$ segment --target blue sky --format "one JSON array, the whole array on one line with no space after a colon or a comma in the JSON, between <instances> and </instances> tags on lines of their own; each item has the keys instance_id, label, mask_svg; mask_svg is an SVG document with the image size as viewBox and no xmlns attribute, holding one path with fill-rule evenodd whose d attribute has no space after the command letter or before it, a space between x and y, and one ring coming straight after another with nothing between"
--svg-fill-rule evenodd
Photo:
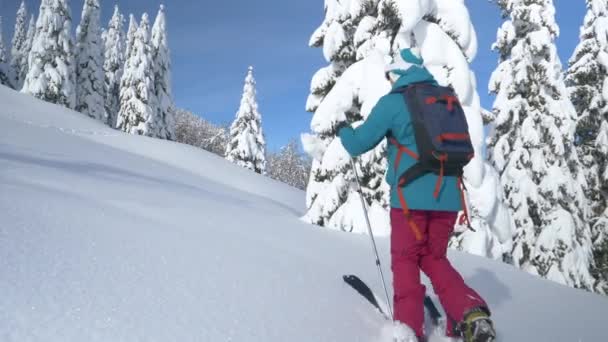
<instances>
[{"instance_id":1,"label":"blue sky","mask_svg":"<svg viewBox=\"0 0 608 342\"><path fill-rule=\"evenodd\" d=\"M173 90L177 106L190 110L215 123L228 123L232 121L239 105L244 78L249 65L255 66L259 107L263 117L263 125L269 149L275 150L309 129L311 114L304 111L311 77L321 67L326 65L321 50L308 47L309 37L324 18L323 0L288 1L278 0L239 1L231 0L186 0L154 1L146 0L112 1L102 0L103 24L108 22L113 6L117 2L124 14L134 13L139 18L144 11L154 16L162 2L167 9L169 35L173 64ZM479 38L479 53L472 67L478 77L478 89L484 107L491 108L493 98L487 94L488 80L497 63L497 56L490 48L496 37L496 31L502 22L496 5L487 0L466 0ZM562 62L565 66L578 42L579 29L585 15L585 1L555 0L561 35L557 42ZM0 14L3 18L4 38L7 44L12 35L15 13L21 0L0 0ZM79 21L83 0L71 0L74 29ZM27 0L28 11L37 12L41 0Z\"/></svg>"}]
</instances>

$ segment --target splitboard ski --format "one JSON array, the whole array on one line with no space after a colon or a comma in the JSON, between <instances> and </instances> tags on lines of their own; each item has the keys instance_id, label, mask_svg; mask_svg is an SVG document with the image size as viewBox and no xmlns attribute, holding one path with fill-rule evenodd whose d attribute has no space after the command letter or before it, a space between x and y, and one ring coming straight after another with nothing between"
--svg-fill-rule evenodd
<instances>
[{"instance_id":1,"label":"splitboard ski","mask_svg":"<svg viewBox=\"0 0 608 342\"><path fill-rule=\"evenodd\" d=\"M389 316L382 308L379 303L377 298L372 291L360 278L355 275L344 275L343 280L362 296L384 316L387 320L391 320ZM434 325L438 325L441 318L441 314L430 297L425 295L424 305L428 312L432 320Z\"/></svg>"}]
</instances>

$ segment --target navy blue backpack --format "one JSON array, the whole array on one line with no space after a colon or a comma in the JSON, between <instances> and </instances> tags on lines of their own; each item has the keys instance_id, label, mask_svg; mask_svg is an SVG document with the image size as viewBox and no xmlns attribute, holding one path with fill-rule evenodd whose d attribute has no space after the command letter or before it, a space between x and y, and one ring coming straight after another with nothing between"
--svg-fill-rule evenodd
<instances>
[{"instance_id":1,"label":"navy blue backpack","mask_svg":"<svg viewBox=\"0 0 608 342\"><path fill-rule=\"evenodd\" d=\"M437 183L435 188L434 197L438 199L444 176L458 176L458 186L461 193L462 204L465 214L463 218L470 228L464 198L462 178L465 166L474 158L474 149L470 138L467 120L463 109L453 88L440 86L429 83L419 83L395 89L391 93L402 94L410 112L418 152L414 151L398 143L395 138L389 138L390 143L397 146L399 152L395 164L395 172L404 153L418 161L399 176L398 186L401 203L405 212L409 217L409 212L401 189L423 175L430 173L438 175Z\"/></svg>"}]
</instances>

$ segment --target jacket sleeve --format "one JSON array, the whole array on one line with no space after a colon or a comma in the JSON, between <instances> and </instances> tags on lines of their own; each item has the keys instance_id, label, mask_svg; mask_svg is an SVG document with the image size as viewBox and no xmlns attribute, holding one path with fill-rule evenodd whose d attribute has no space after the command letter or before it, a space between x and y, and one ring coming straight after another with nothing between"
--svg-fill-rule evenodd
<instances>
[{"instance_id":1,"label":"jacket sleeve","mask_svg":"<svg viewBox=\"0 0 608 342\"><path fill-rule=\"evenodd\" d=\"M387 97L383 97L377 103L364 123L356 128L349 126L345 126L339 130L338 134L344 147L351 156L355 157L367 152L377 146L388 133L391 127L392 121L392 112L388 109L391 107L387 105Z\"/></svg>"}]
</instances>

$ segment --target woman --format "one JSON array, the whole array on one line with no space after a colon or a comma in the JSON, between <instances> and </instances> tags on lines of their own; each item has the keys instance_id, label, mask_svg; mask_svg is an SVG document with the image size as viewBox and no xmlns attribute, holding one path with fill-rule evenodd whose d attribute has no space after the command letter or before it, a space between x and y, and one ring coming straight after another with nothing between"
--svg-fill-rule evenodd
<instances>
[{"instance_id":1,"label":"woman","mask_svg":"<svg viewBox=\"0 0 608 342\"><path fill-rule=\"evenodd\" d=\"M386 180L391 186L391 264L393 275L395 320L412 328L420 341L424 340L424 313L423 302L426 288L420 283L420 269L428 276L448 316L448 336L461 335L466 342L493 341L495 334L488 305L475 291L466 285L463 279L447 259L447 246L459 212L462 208L458 179L454 176L440 176L429 173L418 178L399 189L398 177L416 163L415 154L417 147L409 107L401 93L390 93L380 99L364 123L355 129L345 124L337 131L344 147L353 158L375 148L384 138L389 139L388 152L389 166ZM423 61L415 49L404 49L385 70L394 90L418 83L437 85L435 79L423 65ZM409 155L402 150L415 151Z\"/></svg>"}]
</instances>

